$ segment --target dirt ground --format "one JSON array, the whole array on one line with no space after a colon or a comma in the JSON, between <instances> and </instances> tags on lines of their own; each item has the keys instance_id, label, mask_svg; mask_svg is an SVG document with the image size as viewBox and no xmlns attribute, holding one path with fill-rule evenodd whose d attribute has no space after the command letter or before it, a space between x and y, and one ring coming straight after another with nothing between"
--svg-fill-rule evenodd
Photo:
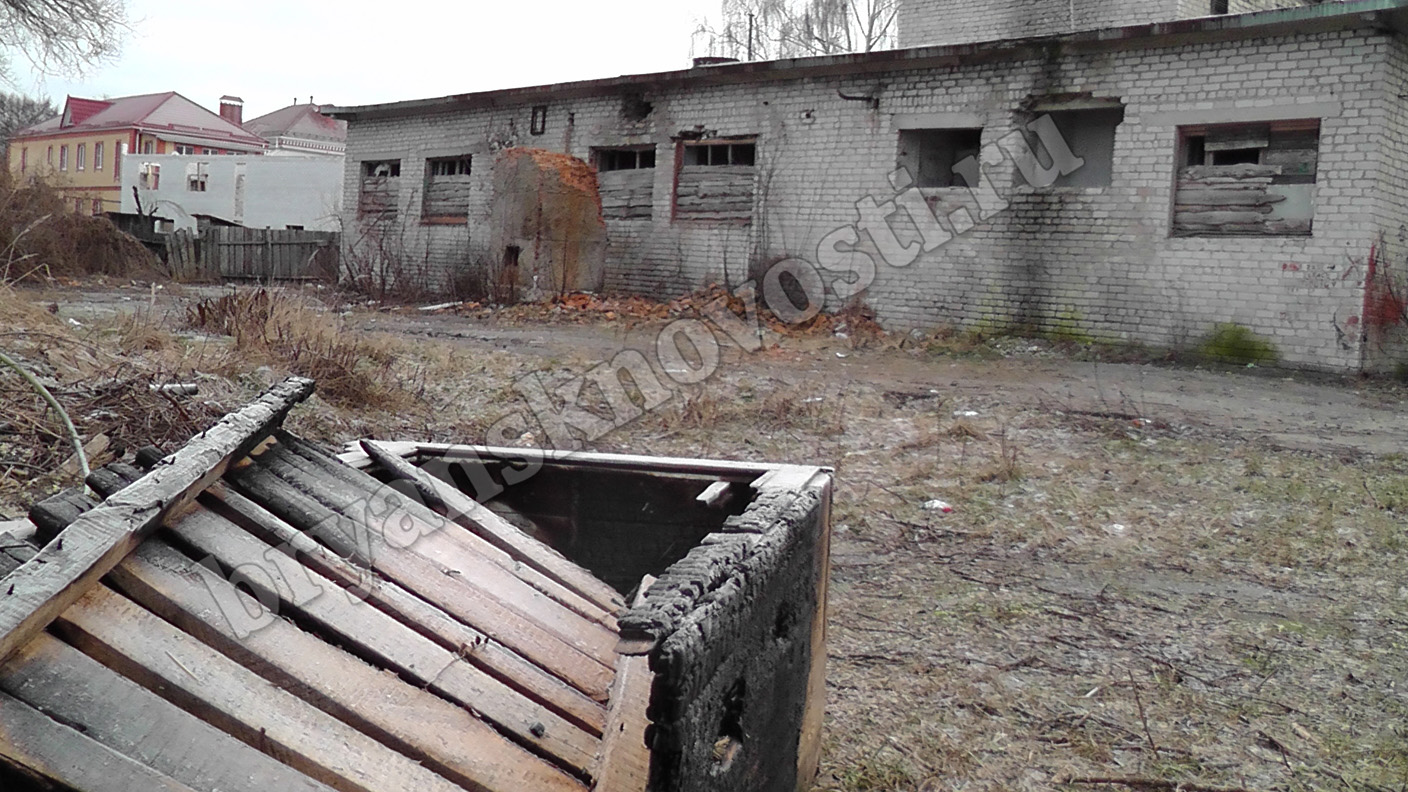
<instances>
[{"instance_id":1,"label":"dirt ground","mask_svg":"<svg viewBox=\"0 0 1408 792\"><path fill-rule=\"evenodd\" d=\"M1408 789L1408 392L1398 384L1285 372L1113 362L1097 351L1017 339L948 341L900 336L859 348L852 337L787 337L758 353L726 348L716 375L589 445L601 450L826 464L836 469L825 752L818 790L1055 789L1145 788ZM397 351L380 364L407 396L395 410L318 402L293 418L293 429L331 442L357 435L474 442L497 417L523 406L512 384L534 372L561 382L630 347L652 356L661 322L479 312L432 314L345 309L345 330ZM93 344L135 311L176 340L159 346L174 371L222 341L181 329L186 304L224 291L171 288L27 292L26 298L80 324ZM210 383L210 392L235 402L281 371L273 359L265 368Z\"/></svg>"}]
</instances>

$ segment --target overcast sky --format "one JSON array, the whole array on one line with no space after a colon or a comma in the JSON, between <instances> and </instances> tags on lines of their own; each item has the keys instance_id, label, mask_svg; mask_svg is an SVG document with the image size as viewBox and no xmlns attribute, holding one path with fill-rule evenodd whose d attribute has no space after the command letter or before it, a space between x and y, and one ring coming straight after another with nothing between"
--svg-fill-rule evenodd
<instances>
[{"instance_id":1,"label":"overcast sky","mask_svg":"<svg viewBox=\"0 0 1408 792\"><path fill-rule=\"evenodd\" d=\"M15 89L34 96L48 96L61 106L67 95L96 98L173 90L213 110L223 93L245 99L244 118L253 118L297 101L344 105L376 103L478 91L685 68L689 65L691 33L700 17L718 17L719 0L617 0L598 3L555 0L501 0L495 3L424 0L313 2L306 0L246 0L238 4L182 3L127 0L132 29L118 61L93 67L82 79L43 77L14 62Z\"/></svg>"}]
</instances>

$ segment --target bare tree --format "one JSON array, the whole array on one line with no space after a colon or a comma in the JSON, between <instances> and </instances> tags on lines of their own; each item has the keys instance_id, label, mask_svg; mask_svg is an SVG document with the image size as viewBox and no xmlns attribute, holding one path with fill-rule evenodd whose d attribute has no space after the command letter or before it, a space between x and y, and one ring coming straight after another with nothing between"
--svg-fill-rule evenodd
<instances>
[{"instance_id":1,"label":"bare tree","mask_svg":"<svg viewBox=\"0 0 1408 792\"><path fill-rule=\"evenodd\" d=\"M696 42L704 45L710 54L747 59L775 59L871 51L893 47L895 43L895 19L898 0L722 0L721 23L717 28L705 21L696 31Z\"/></svg>"},{"instance_id":2,"label":"bare tree","mask_svg":"<svg viewBox=\"0 0 1408 792\"><path fill-rule=\"evenodd\" d=\"M8 154L8 141L16 131L58 115L59 111L49 99L36 99L21 95L0 91L0 154Z\"/></svg>"},{"instance_id":3,"label":"bare tree","mask_svg":"<svg viewBox=\"0 0 1408 792\"><path fill-rule=\"evenodd\" d=\"M42 71L53 73L77 73L88 65L109 59L118 52L122 35L127 29L125 10L121 0L0 0L0 58L7 62L18 51Z\"/></svg>"}]
</instances>

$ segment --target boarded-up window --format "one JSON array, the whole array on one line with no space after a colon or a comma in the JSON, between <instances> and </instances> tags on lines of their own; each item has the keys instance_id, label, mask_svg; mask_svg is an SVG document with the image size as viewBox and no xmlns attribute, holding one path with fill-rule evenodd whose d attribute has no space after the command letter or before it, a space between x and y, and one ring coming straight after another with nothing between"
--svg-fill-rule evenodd
<instances>
[{"instance_id":1,"label":"boarded-up window","mask_svg":"<svg viewBox=\"0 0 1408 792\"><path fill-rule=\"evenodd\" d=\"M595 150L595 160L598 171L599 187L604 217L608 219L651 219L652 213L656 158L655 147L605 148Z\"/></svg>"},{"instance_id":2,"label":"boarded-up window","mask_svg":"<svg viewBox=\"0 0 1408 792\"><path fill-rule=\"evenodd\" d=\"M462 156L427 159L422 216L423 220L435 222L467 223L470 192L471 156Z\"/></svg>"},{"instance_id":3,"label":"boarded-up window","mask_svg":"<svg viewBox=\"0 0 1408 792\"><path fill-rule=\"evenodd\" d=\"M756 142L751 140L689 142L684 144L676 191L676 217L689 219L752 220L756 174Z\"/></svg>"},{"instance_id":4,"label":"boarded-up window","mask_svg":"<svg viewBox=\"0 0 1408 792\"><path fill-rule=\"evenodd\" d=\"M139 171L138 187L142 189L157 190L160 188L160 165L153 163L143 163Z\"/></svg>"},{"instance_id":5,"label":"boarded-up window","mask_svg":"<svg viewBox=\"0 0 1408 792\"><path fill-rule=\"evenodd\" d=\"M398 208L400 185L400 160L378 160L376 161L364 161L361 166L361 181L359 193L358 210L360 216L395 216Z\"/></svg>"},{"instance_id":6,"label":"boarded-up window","mask_svg":"<svg viewBox=\"0 0 1408 792\"><path fill-rule=\"evenodd\" d=\"M953 128L949 129L916 129L900 131L897 166L908 171L915 185L922 188L977 186L977 157L980 152L982 128ZM958 167L960 163L972 164L972 173L968 174Z\"/></svg>"},{"instance_id":7,"label":"boarded-up window","mask_svg":"<svg viewBox=\"0 0 1408 792\"><path fill-rule=\"evenodd\" d=\"M208 163L202 162L192 162L186 164L187 190L191 192L206 192L208 184Z\"/></svg>"},{"instance_id":8,"label":"boarded-up window","mask_svg":"<svg viewBox=\"0 0 1408 792\"><path fill-rule=\"evenodd\" d=\"M1309 235L1312 230L1318 162L1319 120L1306 120L1274 123L1186 127L1181 129L1181 159L1175 199L1173 231L1176 235L1193 236L1262 235Z\"/></svg>"}]
</instances>

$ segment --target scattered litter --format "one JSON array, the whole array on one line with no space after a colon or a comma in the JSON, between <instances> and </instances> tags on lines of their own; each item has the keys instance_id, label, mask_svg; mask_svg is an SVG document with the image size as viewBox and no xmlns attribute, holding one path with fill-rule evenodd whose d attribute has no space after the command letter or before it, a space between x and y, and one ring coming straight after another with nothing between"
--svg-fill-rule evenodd
<instances>
[{"instance_id":1,"label":"scattered litter","mask_svg":"<svg viewBox=\"0 0 1408 792\"><path fill-rule=\"evenodd\" d=\"M845 353L841 352L837 352L836 355L837 358L845 358L849 356Z\"/></svg>"},{"instance_id":2,"label":"scattered litter","mask_svg":"<svg viewBox=\"0 0 1408 792\"><path fill-rule=\"evenodd\" d=\"M803 399L803 403L819 403L824 401L824 397L820 396L815 397L811 397Z\"/></svg>"},{"instance_id":3,"label":"scattered litter","mask_svg":"<svg viewBox=\"0 0 1408 792\"><path fill-rule=\"evenodd\" d=\"M70 317L67 320L72 326L77 327L83 327L84 325L76 319Z\"/></svg>"},{"instance_id":4,"label":"scattered litter","mask_svg":"<svg viewBox=\"0 0 1408 792\"><path fill-rule=\"evenodd\" d=\"M979 416L978 412L970 410L958 410L953 412L953 417L958 418L974 418Z\"/></svg>"},{"instance_id":5,"label":"scattered litter","mask_svg":"<svg viewBox=\"0 0 1408 792\"><path fill-rule=\"evenodd\" d=\"M934 499L925 502L922 507L925 511L939 511L942 513L951 513L955 510L950 504L942 500Z\"/></svg>"},{"instance_id":6,"label":"scattered litter","mask_svg":"<svg viewBox=\"0 0 1408 792\"><path fill-rule=\"evenodd\" d=\"M1105 532L1113 536L1122 536L1126 534L1127 530L1126 525L1118 523L1113 523L1104 528Z\"/></svg>"}]
</instances>

